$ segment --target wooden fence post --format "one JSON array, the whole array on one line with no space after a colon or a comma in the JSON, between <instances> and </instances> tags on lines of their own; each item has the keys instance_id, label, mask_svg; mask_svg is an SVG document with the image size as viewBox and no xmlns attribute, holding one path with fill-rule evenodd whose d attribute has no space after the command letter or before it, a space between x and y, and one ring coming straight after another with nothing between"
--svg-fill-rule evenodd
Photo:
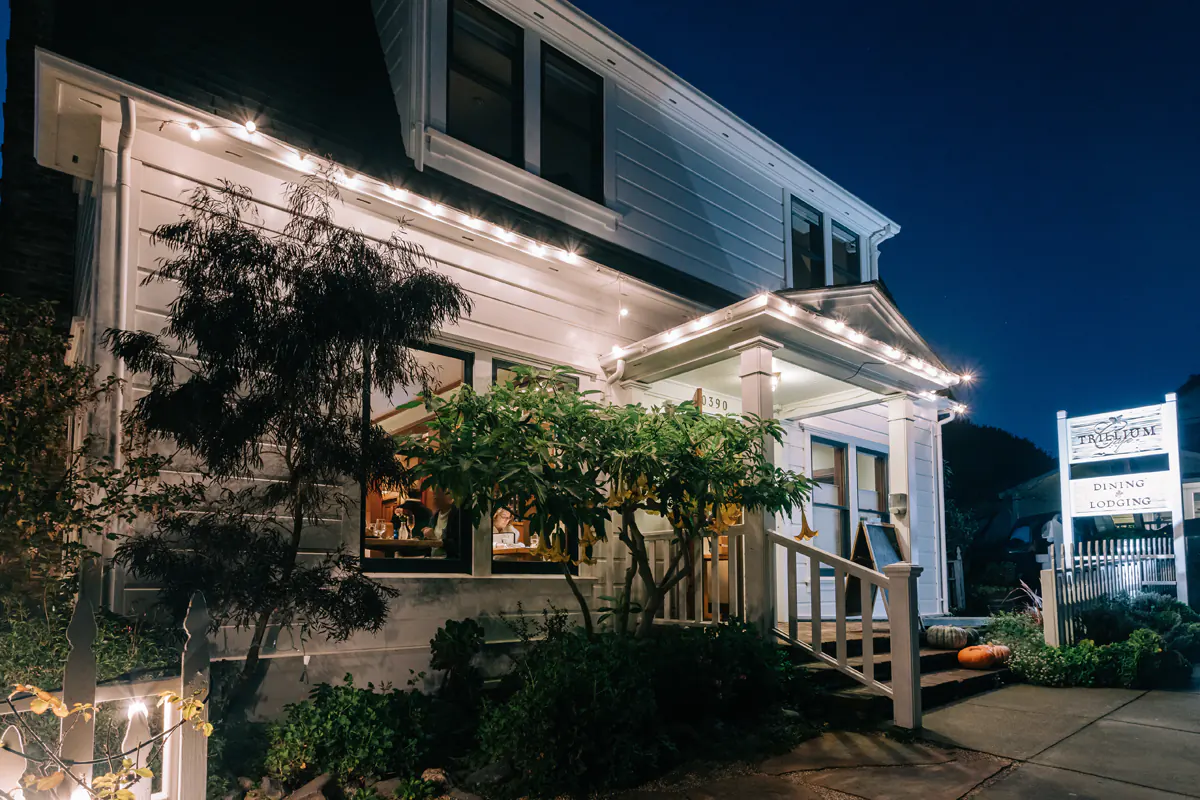
<instances>
[{"instance_id":1,"label":"wooden fence post","mask_svg":"<svg viewBox=\"0 0 1200 800\"><path fill-rule=\"evenodd\" d=\"M68 709L78 704L94 705L96 688L96 665L93 647L97 631L92 600L89 592L82 588L77 597L73 614L67 630L67 637L70 647L62 681L62 700ZM73 714L61 720L60 733L60 755L67 762L90 762L94 757L94 714L89 714L86 720L82 714ZM90 784L93 766L89 763L72 767L70 771L80 781ZM78 783L69 778L59 784L55 795L63 800L68 800ZM89 573L94 568L90 561L84 565L81 581L86 584Z\"/></svg>"},{"instance_id":2,"label":"wooden fence post","mask_svg":"<svg viewBox=\"0 0 1200 800\"><path fill-rule=\"evenodd\" d=\"M885 566L883 572L888 576L888 609L891 649L893 702L895 724L900 727L914 729L921 728L922 708L920 665L918 595L917 581L923 567L905 562Z\"/></svg>"},{"instance_id":3,"label":"wooden fence post","mask_svg":"<svg viewBox=\"0 0 1200 800\"><path fill-rule=\"evenodd\" d=\"M1040 570L1040 580L1042 600L1042 610L1044 638L1047 645L1059 646L1059 631L1058 608L1055 580L1055 572L1052 561L1051 569Z\"/></svg>"},{"instance_id":4,"label":"wooden fence post","mask_svg":"<svg viewBox=\"0 0 1200 800\"><path fill-rule=\"evenodd\" d=\"M0 791L11 793L20 787L20 780L25 771L26 759L11 750L24 752L22 737L18 728L14 725L9 725L0 738L0 744L9 749L0 751Z\"/></svg>"},{"instance_id":5,"label":"wooden fence post","mask_svg":"<svg viewBox=\"0 0 1200 800\"><path fill-rule=\"evenodd\" d=\"M208 638L210 619L202 592L196 592L192 596L184 623L187 638L183 654L180 696L186 700L195 696L206 702L209 698L209 678L210 658ZM178 781L176 797L180 800L205 800L207 778L207 738L189 722L182 725L176 735L179 739L177 770ZM208 711L206 704L204 714L206 720Z\"/></svg>"}]
</instances>

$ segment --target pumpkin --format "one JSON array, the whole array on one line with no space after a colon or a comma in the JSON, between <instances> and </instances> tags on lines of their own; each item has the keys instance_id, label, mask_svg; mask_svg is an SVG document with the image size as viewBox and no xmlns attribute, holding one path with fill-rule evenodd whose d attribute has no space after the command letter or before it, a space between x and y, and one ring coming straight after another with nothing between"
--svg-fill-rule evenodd
<instances>
[{"instance_id":1,"label":"pumpkin","mask_svg":"<svg viewBox=\"0 0 1200 800\"><path fill-rule=\"evenodd\" d=\"M930 647L948 650L958 650L968 645L970 635L966 628L951 626L932 626L926 630L926 642Z\"/></svg>"},{"instance_id":2,"label":"pumpkin","mask_svg":"<svg viewBox=\"0 0 1200 800\"><path fill-rule=\"evenodd\" d=\"M1007 661L1012 652L1008 647L1001 645L988 645L967 646L958 653L958 661L961 666L970 669L990 669L1001 665Z\"/></svg>"}]
</instances>

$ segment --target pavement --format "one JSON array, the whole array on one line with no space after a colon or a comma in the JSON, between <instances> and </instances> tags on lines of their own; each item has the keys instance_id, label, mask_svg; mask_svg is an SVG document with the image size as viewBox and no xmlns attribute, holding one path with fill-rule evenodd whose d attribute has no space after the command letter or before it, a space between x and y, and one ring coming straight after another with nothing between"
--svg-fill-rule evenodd
<instances>
[{"instance_id":1,"label":"pavement","mask_svg":"<svg viewBox=\"0 0 1200 800\"><path fill-rule=\"evenodd\" d=\"M763 762L721 772L691 772L684 778L618 796L627 800L843 800L851 797L872 800L1025 800L1157 800L1200 796L1200 670L1190 690L1150 691L1111 689L1058 689L1020 685L1006 687L928 712L919 738L899 739L872 733L830 732L803 743L790 752Z\"/></svg>"}]
</instances>

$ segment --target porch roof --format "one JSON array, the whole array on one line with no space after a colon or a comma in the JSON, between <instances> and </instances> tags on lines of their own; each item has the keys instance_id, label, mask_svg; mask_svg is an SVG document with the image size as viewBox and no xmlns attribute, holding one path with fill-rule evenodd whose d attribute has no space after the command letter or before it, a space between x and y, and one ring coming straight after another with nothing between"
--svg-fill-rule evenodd
<instances>
[{"instance_id":1,"label":"porch roof","mask_svg":"<svg viewBox=\"0 0 1200 800\"><path fill-rule=\"evenodd\" d=\"M930 397L963 381L963 376L949 369L899 312L891 298L877 281L860 285L775 293L762 293L628 345L615 347L600 363L609 378L650 383L735 357L743 347L760 341L776 348L776 357L846 383L881 394L908 393Z\"/></svg>"}]
</instances>

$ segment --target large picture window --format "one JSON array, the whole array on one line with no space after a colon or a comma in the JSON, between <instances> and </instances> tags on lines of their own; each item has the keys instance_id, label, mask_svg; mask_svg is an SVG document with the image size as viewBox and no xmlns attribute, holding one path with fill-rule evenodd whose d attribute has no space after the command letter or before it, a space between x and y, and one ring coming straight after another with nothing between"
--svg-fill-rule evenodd
<instances>
[{"instance_id":1,"label":"large picture window","mask_svg":"<svg viewBox=\"0 0 1200 800\"><path fill-rule=\"evenodd\" d=\"M542 49L541 168L542 177L577 194L603 203L603 81L601 77L544 43Z\"/></svg>"},{"instance_id":2,"label":"large picture window","mask_svg":"<svg viewBox=\"0 0 1200 800\"><path fill-rule=\"evenodd\" d=\"M871 522L886 522L890 519L887 504L887 460L886 456L857 447L855 456L857 473L858 515L860 520Z\"/></svg>"},{"instance_id":3,"label":"large picture window","mask_svg":"<svg viewBox=\"0 0 1200 800\"><path fill-rule=\"evenodd\" d=\"M447 133L463 142L518 166L523 166L523 32L519 27L472 0L450 0L447 95Z\"/></svg>"},{"instance_id":4,"label":"large picture window","mask_svg":"<svg viewBox=\"0 0 1200 800\"><path fill-rule=\"evenodd\" d=\"M812 207L793 197L791 201L791 237L793 270L792 287L796 289L810 289L824 286L826 282L825 270L824 239L821 213Z\"/></svg>"},{"instance_id":5,"label":"large picture window","mask_svg":"<svg viewBox=\"0 0 1200 800\"><path fill-rule=\"evenodd\" d=\"M415 571L470 572L473 531L466 517L445 492L413 486L394 486L366 492L362 513L362 552L368 569L380 571ZM389 394L373 392L370 402L370 420L394 436L422 433L432 415L422 404L411 408L402 407L420 396L420 386L404 386ZM465 352L427 345L413 353L432 376L430 390L445 398L471 382L473 354Z\"/></svg>"},{"instance_id":6,"label":"large picture window","mask_svg":"<svg viewBox=\"0 0 1200 800\"><path fill-rule=\"evenodd\" d=\"M520 573L561 573L562 566L556 562L547 561L541 554L538 547L540 543L530 529L528 522L517 518L510 509L494 509L492 517L493 572L497 574ZM516 368L530 366L500 359L492 359L492 385L515 381L519 377ZM573 559L578 559L578 536L568 536L567 549ZM579 377L567 375L562 378L563 382L573 390L579 389Z\"/></svg>"}]
</instances>

